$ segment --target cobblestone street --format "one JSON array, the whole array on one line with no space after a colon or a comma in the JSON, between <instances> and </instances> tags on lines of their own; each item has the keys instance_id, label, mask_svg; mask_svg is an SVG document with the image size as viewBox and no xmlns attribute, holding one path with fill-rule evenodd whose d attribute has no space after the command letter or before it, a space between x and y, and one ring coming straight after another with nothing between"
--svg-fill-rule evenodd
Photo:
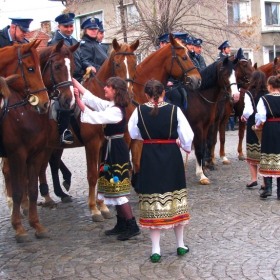
<instances>
[{"instance_id":1,"label":"cobblestone street","mask_svg":"<svg viewBox=\"0 0 280 280\"><path fill-rule=\"evenodd\" d=\"M219 158L217 169L208 173L211 183L207 186L201 186L195 175L195 167L194 152L189 157L187 176L188 199L191 218L189 225L185 229L185 241L191 251L183 257L177 257L174 231L162 231L161 240L161 263L150 263L151 243L148 230L143 229L141 234L127 241L117 241L115 236L106 236L103 230L113 228L116 218L97 223L92 221L87 205L88 189L84 148L70 149L64 151L63 160L72 172L72 182L70 193L73 199L72 203L61 203L52 191L51 196L57 203L57 207L51 209L38 206L38 212L41 223L50 233L51 239L36 239L33 229L28 225L26 216L23 220L23 225L28 232L32 241L25 244L16 244L4 192L2 174L1 181L2 187L0 209L1 213L0 236L0 279L33 279L102 279L166 279L170 280L185 279L197 280L202 279L212 280L217 279L254 279L280 279L280 202L276 198L276 187L273 181L273 196L264 201L259 199L260 177L258 186L247 190L245 185L250 182L250 173L246 162L237 160L238 131L226 131L226 153L232 164L224 166ZM130 200L136 219L139 215L137 195L133 190ZM49 184L52 189L52 180L48 169ZM110 210L115 215L114 208ZM43 201L40 196L38 201Z\"/></svg>"}]
</instances>

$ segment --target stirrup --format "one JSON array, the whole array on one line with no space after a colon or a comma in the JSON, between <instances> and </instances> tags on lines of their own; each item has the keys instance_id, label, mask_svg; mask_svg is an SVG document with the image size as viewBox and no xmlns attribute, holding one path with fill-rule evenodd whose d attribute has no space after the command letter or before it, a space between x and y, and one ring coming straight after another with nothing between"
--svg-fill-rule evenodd
<instances>
[{"instance_id":1,"label":"stirrup","mask_svg":"<svg viewBox=\"0 0 280 280\"><path fill-rule=\"evenodd\" d=\"M65 129L62 135L61 136L61 142L67 144L72 144L74 140L74 136L73 136L71 131L69 129ZM65 139L65 134L66 132L70 132L68 133L72 136L73 140L69 140Z\"/></svg>"}]
</instances>

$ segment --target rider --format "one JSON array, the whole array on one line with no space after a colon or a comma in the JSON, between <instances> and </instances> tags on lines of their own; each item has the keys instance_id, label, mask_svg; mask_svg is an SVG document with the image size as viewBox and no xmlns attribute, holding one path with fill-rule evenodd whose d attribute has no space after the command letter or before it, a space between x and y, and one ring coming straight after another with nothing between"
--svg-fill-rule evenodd
<instances>
[{"instance_id":1,"label":"rider","mask_svg":"<svg viewBox=\"0 0 280 280\"><path fill-rule=\"evenodd\" d=\"M98 18L88 18L82 23L81 28L83 29L83 33L80 46L82 67L85 71L89 69L95 74L96 74L106 59L107 59L108 55L102 47L97 40L97 35L99 28L100 22Z\"/></svg>"},{"instance_id":2,"label":"rider","mask_svg":"<svg viewBox=\"0 0 280 280\"><path fill-rule=\"evenodd\" d=\"M229 44L228 40L224 41L218 48L220 51L220 52L218 56L217 60L219 60L228 56L230 56L230 49L231 45Z\"/></svg>"},{"instance_id":3,"label":"rider","mask_svg":"<svg viewBox=\"0 0 280 280\"><path fill-rule=\"evenodd\" d=\"M56 44L64 38L64 44L68 46L74 45L79 42L75 38L71 37L74 30L74 24L73 26L75 14L73 13L65 13L67 14L62 14L56 17L55 20L58 24L58 30L56 30L53 38L48 41L48 46L52 46L52 45ZM61 144L72 144L74 140L74 137L72 133L69 128L70 121L70 117L72 113L71 111L58 108L57 113L58 131L60 135L60 140ZM80 81L81 81L84 73L81 68L80 54L78 49L74 54L74 60L76 68L73 77Z\"/></svg>"},{"instance_id":4,"label":"rider","mask_svg":"<svg viewBox=\"0 0 280 280\"><path fill-rule=\"evenodd\" d=\"M8 18L12 20L11 25L6 26L6 27L1 30L0 31L0 48L13 45L16 41L16 43L24 44L29 42L25 37L26 33L30 32L29 27L30 23L34 20L33 19L27 18Z\"/></svg>"},{"instance_id":5,"label":"rider","mask_svg":"<svg viewBox=\"0 0 280 280\"><path fill-rule=\"evenodd\" d=\"M199 62L198 59L198 57L194 50L194 46L193 39L191 36L187 36L186 39L186 46L188 50L188 54L192 61L194 65L197 69L200 73L202 69L201 70Z\"/></svg>"},{"instance_id":6,"label":"rider","mask_svg":"<svg viewBox=\"0 0 280 280\"><path fill-rule=\"evenodd\" d=\"M103 33L105 33L105 29L103 28L103 24L101 20L98 25L98 31L96 40L98 41L100 45L108 55L108 46L107 44L103 44L102 42L104 38L105 34Z\"/></svg>"},{"instance_id":7,"label":"rider","mask_svg":"<svg viewBox=\"0 0 280 280\"><path fill-rule=\"evenodd\" d=\"M206 64L204 59L202 55L201 54L202 50L202 46L203 40L198 38L196 39L193 40L194 50L195 54L196 52L196 57L200 66L200 68L202 71L205 67L206 69Z\"/></svg>"}]
</instances>

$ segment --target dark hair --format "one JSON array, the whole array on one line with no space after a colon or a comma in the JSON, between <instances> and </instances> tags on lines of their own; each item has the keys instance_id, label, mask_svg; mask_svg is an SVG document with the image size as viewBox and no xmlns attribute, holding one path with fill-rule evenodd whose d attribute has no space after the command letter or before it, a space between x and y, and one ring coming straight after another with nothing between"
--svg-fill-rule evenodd
<instances>
[{"instance_id":1,"label":"dark hair","mask_svg":"<svg viewBox=\"0 0 280 280\"><path fill-rule=\"evenodd\" d=\"M126 107L130 104L131 100L131 99L128 93L127 88L126 82L121 78L119 77L112 77L108 79L107 78L106 84L108 87L112 87L116 92L114 97L114 101L116 105L120 105L121 106Z\"/></svg>"},{"instance_id":2,"label":"dark hair","mask_svg":"<svg viewBox=\"0 0 280 280\"><path fill-rule=\"evenodd\" d=\"M273 88L278 89L280 88L280 74L276 75L278 76L270 76L267 81L267 84L272 86Z\"/></svg>"},{"instance_id":3,"label":"dark hair","mask_svg":"<svg viewBox=\"0 0 280 280\"><path fill-rule=\"evenodd\" d=\"M252 73L250 81L250 86L249 84L248 90L254 90L254 97L256 97L258 93L258 92L263 91L267 91L266 75L261 71L257 70Z\"/></svg>"},{"instance_id":4,"label":"dark hair","mask_svg":"<svg viewBox=\"0 0 280 280\"><path fill-rule=\"evenodd\" d=\"M152 98L153 98L155 105L153 109L150 113L150 115L157 115L158 113L158 105L157 105L159 97L162 96L163 90L164 90L164 86L159 81L152 79L145 83L145 93L151 97Z\"/></svg>"}]
</instances>

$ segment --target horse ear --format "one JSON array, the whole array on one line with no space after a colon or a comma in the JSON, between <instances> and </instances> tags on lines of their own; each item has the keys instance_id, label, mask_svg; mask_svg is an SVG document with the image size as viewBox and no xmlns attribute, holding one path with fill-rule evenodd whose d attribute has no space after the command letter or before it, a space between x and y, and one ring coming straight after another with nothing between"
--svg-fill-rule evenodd
<instances>
[{"instance_id":1,"label":"horse ear","mask_svg":"<svg viewBox=\"0 0 280 280\"><path fill-rule=\"evenodd\" d=\"M255 63L253 67L254 67L255 70L257 70L257 63Z\"/></svg>"},{"instance_id":2,"label":"horse ear","mask_svg":"<svg viewBox=\"0 0 280 280\"><path fill-rule=\"evenodd\" d=\"M64 43L64 39L60 40L54 47L55 48L53 48L55 53L59 52L62 47Z\"/></svg>"},{"instance_id":3,"label":"horse ear","mask_svg":"<svg viewBox=\"0 0 280 280\"><path fill-rule=\"evenodd\" d=\"M75 45L69 46L69 48L72 53L76 52L76 51L79 47L80 46L80 42L77 42Z\"/></svg>"},{"instance_id":4,"label":"horse ear","mask_svg":"<svg viewBox=\"0 0 280 280\"><path fill-rule=\"evenodd\" d=\"M278 60L276 56L274 59L274 64L276 65Z\"/></svg>"},{"instance_id":5,"label":"horse ear","mask_svg":"<svg viewBox=\"0 0 280 280\"><path fill-rule=\"evenodd\" d=\"M41 41L42 40L35 40L35 42L33 46L35 47L33 48L36 48L40 45Z\"/></svg>"},{"instance_id":6,"label":"horse ear","mask_svg":"<svg viewBox=\"0 0 280 280\"><path fill-rule=\"evenodd\" d=\"M119 51L121 47L119 43L118 43L116 38L114 38L112 42L113 47L116 52L118 52Z\"/></svg>"},{"instance_id":7,"label":"horse ear","mask_svg":"<svg viewBox=\"0 0 280 280\"><path fill-rule=\"evenodd\" d=\"M33 47L37 40L34 40L26 44L23 44L22 46L23 50L27 52Z\"/></svg>"},{"instance_id":8,"label":"horse ear","mask_svg":"<svg viewBox=\"0 0 280 280\"><path fill-rule=\"evenodd\" d=\"M130 45L131 49L134 51L138 48L139 44L139 39L138 39Z\"/></svg>"},{"instance_id":9,"label":"horse ear","mask_svg":"<svg viewBox=\"0 0 280 280\"><path fill-rule=\"evenodd\" d=\"M6 78L5 79L6 83L9 85L13 84L20 76L21 78L21 75L17 74L13 74L11 75Z\"/></svg>"},{"instance_id":10,"label":"horse ear","mask_svg":"<svg viewBox=\"0 0 280 280\"><path fill-rule=\"evenodd\" d=\"M173 34L170 33L169 36L169 40L172 45L174 45L176 43L176 39L175 41Z\"/></svg>"}]
</instances>

